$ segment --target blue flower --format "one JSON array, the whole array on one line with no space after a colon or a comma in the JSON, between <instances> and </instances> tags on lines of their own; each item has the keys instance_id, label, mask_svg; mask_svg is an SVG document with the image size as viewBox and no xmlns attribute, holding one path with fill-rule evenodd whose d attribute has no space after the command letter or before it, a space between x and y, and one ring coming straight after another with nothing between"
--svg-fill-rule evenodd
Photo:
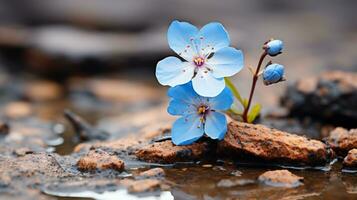
<instances>
[{"instance_id":1,"label":"blue flower","mask_svg":"<svg viewBox=\"0 0 357 200\"><path fill-rule=\"evenodd\" d=\"M269 85L272 84L285 80L284 77L284 66L279 64L274 63L269 65L264 69L263 74L263 80L265 85Z\"/></svg>"},{"instance_id":2,"label":"blue flower","mask_svg":"<svg viewBox=\"0 0 357 200\"><path fill-rule=\"evenodd\" d=\"M235 48L229 47L230 41L228 34L222 24L215 22L210 23L199 29L191 24L186 22L173 21L169 27L167 36L170 48L178 54L184 61L176 57L170 56L158 62L156 69L156 76L160 84L167 85L172 87L190 82L192 79L192 84L194 89L200 96L213 97L221 93L225 87L224 77L232 76L240 71L243 67L243 53Z\"/></svg>"},{"instance_id":3,"label":"blue flower","mask_svg":"<svg viewBox=\"0 0 357 200\"><path fill-rule=\"evenodd\" d=\"M273 40L269 41L267 44L266 43L264 47L269 55L271 56L275 56L281 53L281 52L283 48L283 42L280 40Z\"/></svg>"},{"instance_id":4,"label":"blue flower","mask_svg":"<svg viewBox=\"0 0 357 200\"><path fill-rule=\"evenodd\" d=\"M173 87L169 89L168 94L171 99L167 111L172 115L177 115L182 116L174 122L172 129L172 140L175 145L187 145L192 143L197 140L205 134L212 139L223 139L227 130L227 123L225 115L221 112L229 109L233 102L233 97L230 90L226 87L217 97L204 97L200 96L193 90L192 83L190 82L186 84Z\"/></svg>"}]
</instances>

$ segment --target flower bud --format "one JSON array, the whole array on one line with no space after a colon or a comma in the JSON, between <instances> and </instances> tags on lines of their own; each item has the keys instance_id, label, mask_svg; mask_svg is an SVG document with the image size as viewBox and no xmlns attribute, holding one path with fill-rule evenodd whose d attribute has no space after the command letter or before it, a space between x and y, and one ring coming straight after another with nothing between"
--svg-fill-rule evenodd
<instances>
[{"instance_id":1,"label":"flower bud","mask_svg":"<svg viewBox=\"0 0 357 200\"><path fill-rule=\"evenodd\" d=\"M275 56L281 53L281 52L283 48L283 42L280 40L272 40L268 42L264 45L265 52L266 51L270 56Z\"/></svg>"},{"instance_id":2,"label":"flower bud","mask_svg":"<svg viewBox=\"0 0 357 200\"><path fill-rule=\"evenodd\" d=\"M280 82L285 80L284 77L284 66L279 64L274 63L269 65L264 69L263 74L263 80L265 85L268 85Z\"/></svg>"}]
</instances>

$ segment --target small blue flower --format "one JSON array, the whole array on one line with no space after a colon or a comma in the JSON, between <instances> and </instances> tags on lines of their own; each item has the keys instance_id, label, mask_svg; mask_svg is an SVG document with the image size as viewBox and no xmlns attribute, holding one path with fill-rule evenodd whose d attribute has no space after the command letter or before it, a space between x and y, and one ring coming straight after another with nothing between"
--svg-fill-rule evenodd
<instances>
[{"instance_id":1,"label":"small blue flower","mask_svg":"<svg viewBox=\"0 0 357 200\"><path fill-rule=\"evenodd\" d=\"M265 46L265 48L267 52L270 56L275 56L281 53L281 52L283 48L283 42L280 40L272 40L268 42Z\"/></svg>"},{"instance_id":2,"label":"small blue flower","mask_svg":"<svg viewBox=\"0 0 357 200\"><path fill-rule=\"evenodd\" d=\"M156 76L160 84L167 85L172 87L190 82L192 79L192 84L194 89L200 96L213 97L221 93L225 87L224 77L232 76L240 71L243 67L243 54L241 51L229 46L230 42L228 34L222 24L215 22L210 23L199 29L191 24L186 22L173 21L170 25L168 31L168 41L170 48L178 54L184 61L176 57L170 56L158 62L156 69Z\"/></svg>"},{"instance_id":3,"label":"small blue flower","mask_svg":"<svg viewBox=\"0 0 357 200\"><path fill-rule=\"evenodd\" d=\"M227 130L227 121L225 115L221 112L229 109L233 102L233 97L230 90L226 87L217 97L203 97L198 95L193 89L192 83L190 82L186 84L173 87L169 89L168 94L171 99L167 111L172 115L177 115L182 116L174 122L172 129L172 140L175 145L188 145L197 140L205 134L212 139L223 139Z\"/></svg>"},{"instance_id":4,"label":"small blue flower","mask_svg":"<svg viewBox=\"0 0 357 200\"><path fill-rule=\"evenodd\" d=\"M279 64L274 63L269 65L264 69L263 74L263 80L265 85L268 85L273 84L282 81L286 80L284 78L284 66Z\"/></svg>"}]
</instances>

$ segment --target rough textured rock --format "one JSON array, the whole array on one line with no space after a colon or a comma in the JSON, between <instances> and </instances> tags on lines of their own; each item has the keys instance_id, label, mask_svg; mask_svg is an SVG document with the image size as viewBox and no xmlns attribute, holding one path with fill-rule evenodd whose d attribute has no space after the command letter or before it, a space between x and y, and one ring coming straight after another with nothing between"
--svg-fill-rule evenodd
<instances>
[{"instance_id":1,"label":"rough textured rock","mask_svg":"<svg viewBox=\"0 0 357 200\"><path fill-rule=\"evenodd\" d=\"M349 151L347 155L344 159L343 162L343 166L349 168L353 168L357 169L357 149L353 149Z\"/></svg>"},{"instance_id":2,"label":"rough textured rock","mask_svg":"<svg viewBox=\"0 0 357 200\"><path fill-rule=\"evenodd\" d=\"M103 151L99 149L95 149L97 150L92 150L87 153L88 154L84 156L79 159L77 163L77 167L81 170L84 171L101 170L114 169L112 170L122 171L124 168L124 162L114 155L111 155L107 152Z\"/></svg>"},{"instance_id":3,"label":"rough textured rock","mask_svg":"<svg viewBox=\"0 0 357 200\"><path fill-rule=\"evenodd\" d=\"M317 77L306 78L299 80L296 84L289 86L284 97L282 99L282 104L288 108L292 115L302 115L300 116L308 115L318 117L329 120L334 123L339 124L344 124L352 126L357 119L357 73L352 72L334 71L328 71Z\"/></svg>"},{"instance_id":4,"label":"rough textured rock","mask_svg":"<svg viewBox=\"0 0 357 200\"><path fill-rule=\"evenodd\" d=\"M171 140L165 140L167 141L157 142L147 145L136 151L136 155L140 160L144 160L148 162L165 163L172 163L182 161L192 161L203 158L205 154L209 152L209 144L205 142L201 142L186 146L177 146L173 144Z\"/></svg>"},{"instance_id":5,"label":"rough textured rock","mask_svg":"<svg viewBox=\"0 0 357 200\"><path fill-rule=\"evenodd\" d=\"M269 161L272 163L276 162L285 164L287 163L301 165L324 165L329 162L334 153L322 142L270 128L262 125L257 125L238 122L230 122L228 125L228 131L223 141L219 142L218 149L219 154L227 155L236 159L249 157L253 158L252 160L256 161L256 158Z\"/></svg>"},{"instance_id":6,"label":"rough textured rock","mask_svg":"<svg viewBox=\"0 0 357 200\"><path fill-rule=\"evenodd\" d=\"M297 187L303 184L302 182L304 178L293 174L290 171L286 170L276 170L272 171L268 171L259 176L258 179L261 183L271 186L278 187L286 187L290 188Z\"/></svg>"},{"instance_id":7,"label":"rough textured rock","mask_svg":"<svg viewBox=\"0 0 357 200\"><path fill-rule=\"evenodd\" d=\"M165 176L165 172L163 168L154 168L147 170L140 173L139 172L139 177L142 178L161 178Z\"/></svg>"},{"instance_id":8,"label":"rough textured rock","mask_svg":"<svg viewBox=\"0 0 357 200\"><path fill-rule=\"evenodd\" d=\"M128 191L132 193L137 193L148 192L156 190L160 188L160 181L156 179L152 179L136 180L126 179L120 182L122 184L127 187Z\"/></svg>"},{"instance_id":9,"label":"rough textured rock","mask_svg":"<svg viewBox=\"0 0 357 200\"><path fill-rule=\"evenodd\" d=\"M353 129L349 130L339 127L331 131L329 136L326 140L327 142L336 153L342 156L345 156L349 150L356 148L357 148L357 129Z\"/></svg>"}]
</instances>

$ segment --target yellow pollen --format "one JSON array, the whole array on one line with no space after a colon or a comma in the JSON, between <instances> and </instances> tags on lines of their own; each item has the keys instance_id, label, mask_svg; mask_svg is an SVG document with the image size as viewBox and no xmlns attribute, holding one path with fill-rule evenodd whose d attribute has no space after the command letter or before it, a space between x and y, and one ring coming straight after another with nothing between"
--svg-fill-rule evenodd
<instances>
[{"instance_id":1,"label":"yellow pollen","mask_svg":"<svg viewBox=\"0 0 357 200\"><path fill-rule=\"evenodd\" d=\"M198 57L193 60L196 66L202 66L204 63L204 59L200 57Z\"/></svg>"}]
</instances>

